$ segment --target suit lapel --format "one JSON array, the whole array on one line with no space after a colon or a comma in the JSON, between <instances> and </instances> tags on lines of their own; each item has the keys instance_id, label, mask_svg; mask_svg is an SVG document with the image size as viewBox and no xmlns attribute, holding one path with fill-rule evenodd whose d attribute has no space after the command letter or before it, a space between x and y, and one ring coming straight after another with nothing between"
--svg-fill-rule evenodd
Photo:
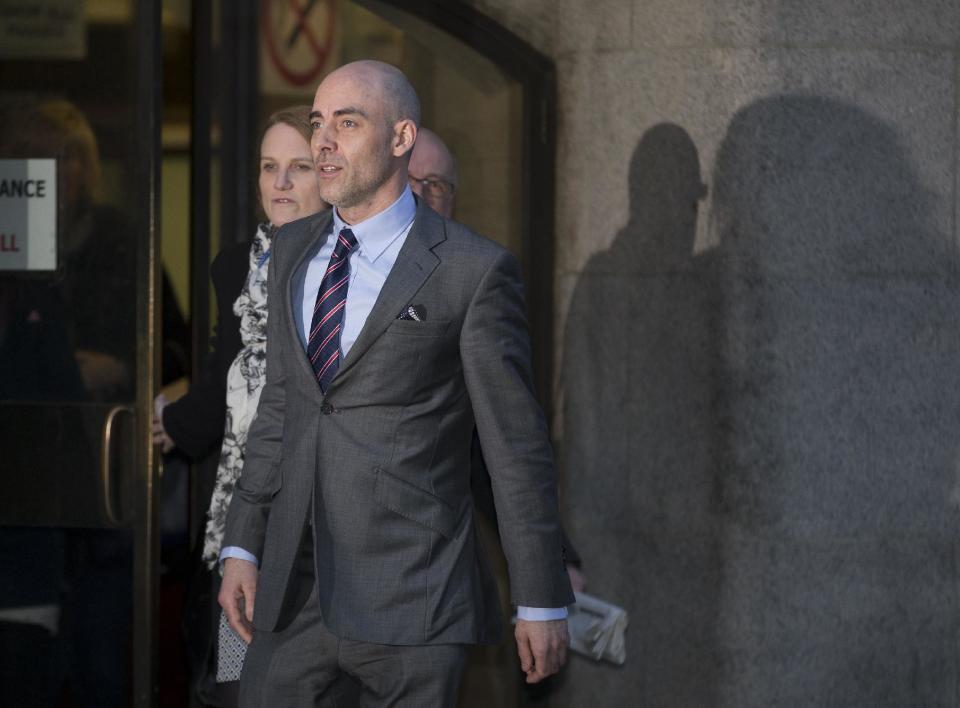
<instances>
[{"instance_id":1,"label":"suit lapel","mask_svg":"<svg viewBox=\"0 0 960 708\"><path fill-rule=\"evenodd\" d=\"M401 310L418 291L441 261L431 250L446 238L442 219L419 200L416 217L404 244L361 331L330 385L335 386L348 376L354 365L398 316Z\"/></svg>"},{"instance_id":2,"label":"suit lapel","mask_svg":"<svg viewBox=\"0 0 960 708\"><path fill-rule=\"evenodd\" d=\"M282 291L284 295L284 306L289 315L289 339L295 343L293 354L299 361L303 372L315 383L315 376L302 343L302 332L298 331L298 315L297 308L301 308L306 272L310 261L322 245L323 239L328 232L332 216L329 210L309 222L300 234L291 234L291 246L293 253L290 261L291 267L286 279Z\"/></svg>"}]
</instances>

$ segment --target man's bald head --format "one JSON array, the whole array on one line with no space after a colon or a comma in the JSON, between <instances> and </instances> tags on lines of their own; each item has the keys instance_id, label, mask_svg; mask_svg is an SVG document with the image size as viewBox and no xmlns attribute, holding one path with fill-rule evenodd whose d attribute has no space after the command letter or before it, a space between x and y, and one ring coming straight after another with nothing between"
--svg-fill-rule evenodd
<instances>
[{"instance_id":1,"label":"man's bald head","mask_svg":"<svg viewBox=\"0 0 960 708\"><path fill-rule=\"evenodd\" d=\"M362 83L379 94L378 98L383 101L386 118L390 126L402 120L410 120L419 127L421 118L420 102L415 90L403 72L396 67L387 63L374 60L360 60L343 65L329 74L324 80L347 78Z\"/></svg>"},{"instance_id":2,"label":"man's bald head","mask_svg":"<svg viewBox=\"0 0 960 708\"><path fill-rule=\"evenodd\" d=\"M430 207L442 215L450 218L453 212L458 181L458 173L456 160L444 142L434 132L422 127L418 132L408 169L412 190L425 199ZM446 184L437 184L438 181Z\"/></svg>"}]
</instances>

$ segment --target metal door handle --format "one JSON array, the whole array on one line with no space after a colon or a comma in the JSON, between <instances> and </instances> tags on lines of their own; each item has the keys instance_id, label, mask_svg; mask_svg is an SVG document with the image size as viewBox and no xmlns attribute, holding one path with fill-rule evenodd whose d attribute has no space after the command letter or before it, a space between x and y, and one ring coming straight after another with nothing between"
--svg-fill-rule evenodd
<instances>
[{"instance_id":1,"label":"metal door handle","mask_svg":"<svg viewBox=\"0 0 960 708\"><path fill-rule=\"evenodd\" d=\"M114 420L119 413L127 413L134 414L134 409L128 406L114 406L107 414L104 424L101 445L101 477L104 507L107 518L112 524L119 526L124 523L123 518L118 514L113 501L113 486L111 470L111 453Z\"/></svg>"}]
</instances>

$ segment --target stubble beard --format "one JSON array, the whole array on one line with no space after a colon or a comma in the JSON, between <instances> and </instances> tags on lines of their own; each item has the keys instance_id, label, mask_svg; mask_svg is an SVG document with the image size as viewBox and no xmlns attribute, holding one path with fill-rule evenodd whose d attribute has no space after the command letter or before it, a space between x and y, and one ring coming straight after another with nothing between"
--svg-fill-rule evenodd
<instances>
[{"instance_id":1,"label":"stubble beard","mask_svg":"<svg viewBox=\"0 0 960 708\"><path fill-rule=\"evenodd\" d=\"M341 184L326 185L326 190L322 181L320 185L320 195L323 200L339 209L349 209L363 204L371 200L377 192L387 181L391 173L390 161L391 157L389 146L385 146L381 153L368 161L370 168L362 172L356 171L351 172Z\"/></svg>"}]
</instances>

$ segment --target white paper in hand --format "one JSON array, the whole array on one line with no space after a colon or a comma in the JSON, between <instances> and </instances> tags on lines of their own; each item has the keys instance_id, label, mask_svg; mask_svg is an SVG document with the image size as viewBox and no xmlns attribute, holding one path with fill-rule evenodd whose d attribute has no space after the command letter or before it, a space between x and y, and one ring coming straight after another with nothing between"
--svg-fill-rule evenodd
<instances>
[{"instance_id":1,"label":"white paper in hand","mask_svg":"<svg viewBox=\"0 0 960 708\"><path fill-rule=\"evenodd\" d=\"M568 625L570 636L570 648L578 653L588 656L598 661L605 660L618 665L625 664L625 631L628 624L628 616L626 610L584 593L575 593L577 603L569 608Z\"/></svg>"}]
</instances>

